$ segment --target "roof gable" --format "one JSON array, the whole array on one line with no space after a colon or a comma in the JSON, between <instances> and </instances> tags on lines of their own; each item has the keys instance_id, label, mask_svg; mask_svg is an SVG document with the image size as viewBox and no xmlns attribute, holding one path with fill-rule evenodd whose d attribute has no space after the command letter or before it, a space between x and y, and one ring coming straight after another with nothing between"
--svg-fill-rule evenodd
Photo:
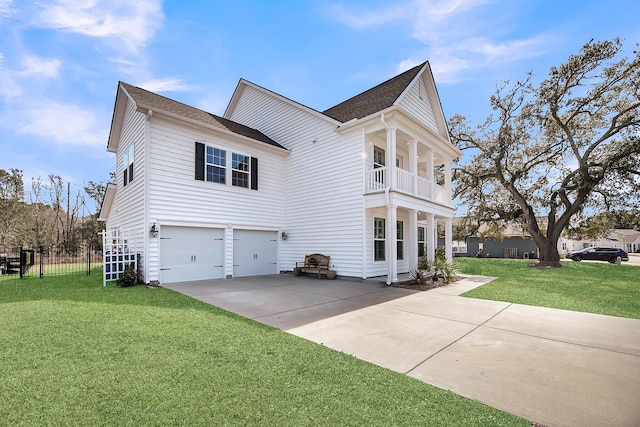
<instances>
[{"instance_id":1,"label":"roof gable","mask_svg":"<svg viewBox=\"0 0 640 427\"><path fill-rule=\"evenodd\" d=\"M426 66L428 62L424 62L374 87L351 98L324 111L322 113L343 123L347 122L353 119L359 119L365 117L383 110L394 105L405 91L411 84Z\"/></svg>"},{"instance_id":2,"label":"roof gable","mask_svg":"<svg viewBox=\"0 0 640 427\"><path fill-rule=\"evenodd\" d=\"M233 114L242 96L243 91L248 87L255 89L269 96L277 99L298 109L306 112L312 115L331 122L337 125L340 122L312 108L291 99L254 83L241 78L238 83L224 113L223 117L231 117Z\"/></svg>"},{"instance_id":3,"label":"roof gable","mask_svg":"<svg viewBox=\"0 0 640 427\"><path fill-rule=\"evenodd\" d=\"M120 90L133 102L138 109L144 109L163 113L182 118L201 124L262 142L275 147L287 149L275 141L257 130L241 124L182 103L135 86L120 81L118 94L116 98L116 105L114 108L114 118L112 122L112 129L109 146L112 146L111 142L111 138L116 137L114 130L114 125L121 121L116 117L122 109L119 105L120 94Z\"/></svg>"}]
</instances>

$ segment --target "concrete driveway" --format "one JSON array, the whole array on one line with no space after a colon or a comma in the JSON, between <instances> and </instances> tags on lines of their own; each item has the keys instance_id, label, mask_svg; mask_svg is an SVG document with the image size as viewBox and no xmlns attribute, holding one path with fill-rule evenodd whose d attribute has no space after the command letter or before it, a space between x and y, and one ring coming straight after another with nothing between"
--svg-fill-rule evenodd
<instances>
[{"instance_id":1,"label":"concrete driveway","mask_svg":"<svg viewBox=\"0 0 640 427\"><path fill-rule=\"evenodd\" d=\"M365 281L337 280L332 281L286 274L246 278L171 284L164 286L208 303L381 366L403 373L439 387L548 426L640 426L640 320L630 319L460 297L460 293L485 283L492 278L471 276L446 287L425 292L418 292Z\"/></svg>"}]
</instances>

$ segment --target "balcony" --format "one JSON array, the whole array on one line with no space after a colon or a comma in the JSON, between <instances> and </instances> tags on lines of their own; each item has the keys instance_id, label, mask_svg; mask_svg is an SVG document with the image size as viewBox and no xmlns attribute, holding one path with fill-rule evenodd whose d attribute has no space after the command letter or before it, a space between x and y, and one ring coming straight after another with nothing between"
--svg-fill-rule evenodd
<instances>
[{"instance_id":1,"label":"balcony","mask_svg":"<svg viewBox=\"0 0 640 427\"><path fill-rule=\"evenodd\" d=\"M419 198L447 205L451 205L451 199L450 190L439 183L435 173L431 180L421 176L417 176L409 171L395 167L392 173L395 172L395 183L391 186L390 191L395 191ZM387 171L388 167L378 167L365 172L365 193L368 194L383 191L388 187L387 178L389 175Z\"/></svg>"}]
</instances>

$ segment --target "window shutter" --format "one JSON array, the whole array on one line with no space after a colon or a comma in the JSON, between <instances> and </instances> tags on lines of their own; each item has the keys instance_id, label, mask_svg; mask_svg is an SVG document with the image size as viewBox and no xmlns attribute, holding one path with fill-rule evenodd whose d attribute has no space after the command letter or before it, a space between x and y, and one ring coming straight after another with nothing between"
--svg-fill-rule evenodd
<instances>
[{"instance_id":1,"label":"window shutter","mask_svg":"<svg viewBox=\"0 0 640 427\"><path fill-rule=\"evenodd\" d=\"M254 190L258 190L258 158L251 157L251 189Z\"/></svg>"},{"instance_id":2,"label":"window shutter","mask_svg":"<svg viewBox=\"0 0 640 427\"><path fill-rule=\"evenodd\" d=\"M205 147L203 143L195 142L195 179L197 180L204 181L205 155Z\"/></svg>"},{"instance_id":3,"label":"window shutter","mask_svg":"<svg viewBox=\"0 0 640 427\"><path fill-rule=\"evenodd\" d=\"M132 182L133 180L133 175L134 177L133 170L134 166L132 162L129 166L129 174L128 172L129 178L129 182Z\"/></svg>"},{"instance_id":4,"label":"window shutter","mask_svg":"<svg viewBox=\"0 0 640 427\"><path fill-rule=\"evenodd\" d=\"M128 170L125 166L125 168L123 172L123 186L126 186L128 183Z\"/></svg>"}]
</instances>

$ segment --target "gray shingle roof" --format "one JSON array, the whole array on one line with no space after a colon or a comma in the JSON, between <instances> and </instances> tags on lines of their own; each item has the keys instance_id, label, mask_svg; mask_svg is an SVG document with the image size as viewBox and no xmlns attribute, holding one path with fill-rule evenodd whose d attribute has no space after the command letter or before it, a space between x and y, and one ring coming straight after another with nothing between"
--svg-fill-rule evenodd
<instances>
[{"instance_id":1,"label":"gray shingle roof","mask_svg":"<svg viewBox=\"0 0 640 427\"><path fill-rule=\"evenodd\" d=\"M257 130L179 102L135 86L120 81L120 84L129 94L134 100L138 106L144 107L156 111L169 113L211 126L226 130L276 147L287 149L258 130Z\"/></svg>"},{"instance_id":2,"label":"gray shingle roof","mask_svg":"<svg viewBox=\"0 0 640 427\"><path fill-rule=\"evenodd\" d=\"M322 112L328 116L343 123L353 119L359 119L383 110L393 105L394 103L416 76L426 63L423 63L408 70L403 73L343 102Z\"/></svg>"}]
</instances>

